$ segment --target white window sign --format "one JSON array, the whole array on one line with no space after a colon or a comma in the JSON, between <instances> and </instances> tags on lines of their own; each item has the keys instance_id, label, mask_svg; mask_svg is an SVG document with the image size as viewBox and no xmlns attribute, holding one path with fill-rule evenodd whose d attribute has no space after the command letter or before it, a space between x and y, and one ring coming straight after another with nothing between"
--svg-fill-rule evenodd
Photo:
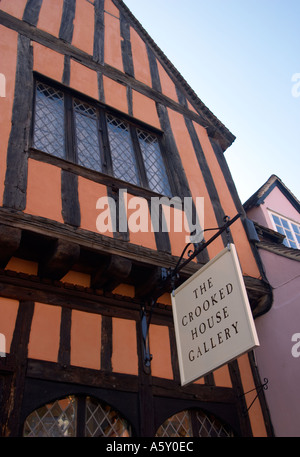
<instances>
[{"instance_id":1,"label":"white window sign","mask_svg":"<svg viewBox=\"0 0 300 457\"><path fill-rule=\"evenodd\" d=\"M172 305L180 372L182 386L192 382L256 347L259 343L251 310L236 250L232 243L172 293Z\"/></svg>"}]
</instances>

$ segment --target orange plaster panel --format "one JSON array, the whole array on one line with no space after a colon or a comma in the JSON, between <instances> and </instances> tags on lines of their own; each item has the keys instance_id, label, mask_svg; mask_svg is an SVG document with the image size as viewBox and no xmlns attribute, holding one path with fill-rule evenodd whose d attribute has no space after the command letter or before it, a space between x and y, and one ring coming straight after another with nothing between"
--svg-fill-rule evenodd
<instances>
[{"instance_id":1,"label":"orange plaster panel","mask_svg":"<svg viewBox=\"0 0 300 457\"><path fill-rule=\"evenodd\" d=\"M33 42L33 61L34 59L33 69L38 72L53 79L58 81L62 81L63 72L64 68L64 56L38 43Z\"/></svg>"},{"instance_id":2,"label":"orange plaster panel","mask_svg":"<svg viewBox=\"0 0 300 457\"><path fill-rule=\"evenodd\" d=\"M209 166L221 203L222 207L224 210L225 214L232 218L238 213L228 187L228 186L208 137L207 132L202 126L194 122L194 125L204 152L208 166ZM243 273L249 276L258 277L260 276L259 270L252 252L246 233L242 224L241 220L237 220L230 228L234 241L236 244L240 261L242 267Z\"/></svg>"},{"instance_id":3,"label":"orange plaster panel","mask_svg":"<svg viewBox=\"0 0 300 457\"><path fill-rule=\"evenodd\" d=\"M76 2L76 6L74 24L74 29L72 41L72 45L85 52L90 55L93 55L94 31L94 7L91 3L86 1L81 0Z\"/></svg>"},{"instance_id":4,"label":"orange plaster panel","mask_svg":"<svg viewBox=\"0 0 300 457\"><path fill-rule=\"evenodd\" d=\"M101 361L101 315L93 314L75 310L72 310L71 339L71 365L100 370Z\"/></svg>"},{"instance_id":5,"label":"orange plaster panel","mask_svg":"<svg viewBox=\"0 0 300 457\"><path fill-rule=\"evenodd\" d=\"M105 0L104 5L104 10L114 16L115 16L119 18L119 10L114 4L112 1L113 0Z\"/></svg>"},{"instance_id":6,"label":"orange plaster panel","mask_svg":"<svg viewBox=\"0 0 300 457\"><path fill-rule=\"evenodd\" d=\"M173 373L171 361L171 353L170 344L169 331L168 327L150 324L149 336L150 352L152 354L153 358L151 362L151 372L153 376L169 379L173 379Z\"/></svg>"},{"instance_id":7,"label":"orange plaster panel","mask_svg":"<svg viewBox=\"0 0 300 457\"><path fill-rule=\"evenodd\" d=\"M178 97L176 91L175 85L165 70L162 66L159 61L157 61L160 80L161 83L162 93L168 97L172 99L178 103Z\"/></svg>"},{"instance_id":8,"label":"orange plaster panel","mask_svg":"<svg viewBox=\"0 0 300 457\"><path fill-rule=\"evenodd\" d=\"M0 91L2 96L0 98L0 129L1 133L0 150L0 204L2 206L6 168L7 149L11 128L11 121L14 96L16 67L18 34L14 31L0 25L0 53L1 59L0 72L3 76L0 75L0 85L1 83ZM19 3L20 8L20 2L11 2L11 0L3 3L3 0L0 4L0 8L4 8L12 4Z\"/></svg>"},{"instance_id":9,"label":"orange plaster panel","mask_svg":"<svg viewBox=\"0 0 300 457\"><path fill-rule=\"evenodd\" d=\"M28 357L31 358L53 362L57 362L59 349L60 337L61 307L39 303L35 303L34 311L28 348Z\"/></svg>"},{"instance_id":10,"label":"orange plaster panel","mask_svg":"<svg viewBox=\"0 0 300 457\"><path fill-rule=\"evenodd\" d=\"M221 387L225 387L232 388L232 384L229 371L228 365L226 365L222 367L213 372L215 383L216 386Z\"/></svg>"},{"instance_id":11,"label":"orange plaster panel","mask_svg":"<svg viewBox=\"0 0 300 457\"><path fill-rule=\"evenodd\" d=\"M18 258L12 257L4 269L14 271L31 275L37 275L38 273L38 263L36 262L26 260Z\"/></svg>"},{"instance_id":12,"label":"orange plaster panel","mask_svg":"<svg viewBox=\"0 0 300 457\"><path fill-rule=\"evenodd\" d=\"M105 76L103 76L104 93L105 99L106 104L119 110L123 112L128 113L127 93L126 86L115 81Z\"/></svg>"},{"instance_id":13,"label":"orange plaster panel","mask_svg":"<svg viewBox=\"0 0 300 457\"><path fill-rule=\"evenodd\" d=\"M81 215L81 228L113 237L112 223L108 203L101 209L96 209L97 202L100 197L105 202L107 202L107 191L106 186L103 185L79 176L78 179L78 191ZM105 225L98 223L101 215L106 214L107 216L104 221Z\"/></svg>"},{"instance_id":14,"label":"orange plaster panel","mask_svg":"<svg viewBox=\"0 0 300 457\"><path fill-rule=\"evenodd\" d=\"M61 211L62 211L61 192L61 169L52 165L31 159L28 159L28 174L27 199L26 208L24 212L30 214L39 216L55 220L59 222L63 222Z\"/></svg>"},{"instance_id":15,"label":"orange plaster panel","mask_svg":"<svg viewBox=\"0 0 300 457\"><path fill-rule=\"evenodd\" d=\"M149 62L146 46L144 42L135 30L131 26L130 31L131 43L134 71L135 78L150 87L152 87L152 83Z\"/></svg>"},{"instance_id":16,"label":"orange plaster panel","mask_svg":"<svg viewBox=\"0 0 300 457\"><path fill-rule=\"evenodd\" d=\"M205 383L205 379L206 378L202 377L200 378L193 383L193 384L197 384L204 385Z\"/></svg>"},{"instance_id":17,"label":"orange plaster panel","mask_svg":"<svg viewBox=\"0 0 300 457\"><path fill-rule=\"evenodd\" d=\"M245 396L248 409L257 394L248 357L247 353L237 359L243 387L244 392L248 392L253 389L253 391ZM265 424L259 400L254 402L249 410L249 414L253 437L266 437L267 435Z\"/></svg>"},{"instance_id":18,"label":"orange plaster panel","mask_svg":"<svg viewBox=\"0 0 300 457\"><path fill-rule=\"evenodd\" d=\"M59 37L59 32L62 14L63 8L63 0L43 0L38 20L37 27L38 28L47 32L52 35Z\"/></svg>"},{"instance_id":19,"label":"orange plaster panel","mask_svg":"<svg viewBox=\"0 0 300 457\"><path fill-rule=\"evenodd\" d=\"M209 194L208 193L194 149L182 115L168 108L168 112L173 133L183 166L194 201L196 197L204 197L204 228L213 228L218 226ZM224 247L221 237L219 237L206 248L211 259L220 252Z\"/></svg>"},{"instance_id":20,"label":"orange plaster panel","mask_svg":"<svg viewBox=\"0 0 300 457\"><path fill-rule=\"evenodd\" d=\"M104 17L105 28L104 49L104 59L105 63L123 72L124 71L123 64L121 48L120 24L120 20L112 15L105 12Z\"/></svg>"},{"instance_id":21,"label":"orange plaster panel","mask_svg":"<svg viewBox=\"0 0 300 457\"><path fill-rule=\"evenodd\" d=\"M138 375L138 363L137 348L136 325L135 321L125 319L113 318L112 323L113 334L112 337L112 370L115 372L124 373L134 375Z\"/></svg>"},{"instance_id":22,"label":"orange plaster panel","mask_svg":"<svg viewBox=\"0 0 300 457\"><path fill-rule=\"evenodd\" d=\"M17 315L19 307L19 302L11 299L0 297L0 334L4 335L5 341L5 352L10 353L11 342L13 337ZM3 347L1 347L0 350L2 352Z\"/></svg>"},{"instance_id":23,"label":"orange plaster panel","mask_svg":"<svg viewBox=\"0 0 300 457\"><path fill-rule=\"evenodd\" d=\"M80 286L89 288L91 283L91 276L87 274L70 270L61 280L62 282L72 284L78 285Z\"/></svg>"},{"instance_id":24,"label":"orange plaster panel","mask_svg":"<svg viewBox=\"0 0 300 457\"><path fill-rule=\"evenodd\" d=\"M187 104L189 109L194 112L194 113L199 114L196 110L187 99Z\"/></svg>"},{"instance_id":25,"label":"orange plaster panel","mask_svg":"<svg viewBox=\"0 0 300 457\"><path fill-rule=\"evenodd\" d=\"M95 99L99 99L97 72L71 59L70 82L70 87Z\"/></svg>"},{"instance_id":26,"label":"orange plaster panel","mask_svg":"<svg viewBox=\"0 0 300 457\"><path fill-rule=\"evenodd\" d=\"M164 294L158 298L157 302L163 304L172 306L171 299L171 297L169 293L166 293Z\"/></svg>"},{"instance_id":27,"label":"orange plaster panel","mask_svg":"<svg viewBox=\"0 0 300 457\"><path fill-rule=\"evenodd\" d=\"M153 100L142 94L134 90L132 91L133 105L133 116L138 119L146 123L159 129L161 128L154 100Z\"/></svg>"},{"instance_id":28,"label":"orange plaster panel","mask_svg":"<svg viewBox=\"0 0 300 457\"><path fill-rule=\"evenodd\" d=\"M0 10L2 10L9 14L18 18L18 19L22 19L27 0L1 0L0 3ZM1 55L2 57L2 52Z\"/></svg>"},{"instance_id":29,"label":"orange plaster panel","mask_svg":"<svg viewBox=\"0 0 300 457\"><path fill-rule=\"evenodd\" d=\"M128 194L124 194L124 199L127 198L125 203L127 210L127 216L129 232L129 239L131 243L143 246L152 249L156 250L156 246L155 235L153 231L148 203L146 199Z\"/></svg>"},{"instance_id":30,"label":"orange plaster panel","mask_svg":"<svg viewBox=\"0 0 300 457\"><path fill-rule=\"evenodd\" d=\"M135 287L130 285L124 284L120 284L120 285L116 287L113 291L114 294L118 294L124 296L131 297L129 298L134 298L135 296Z\"/></svg>"}]
</instances>

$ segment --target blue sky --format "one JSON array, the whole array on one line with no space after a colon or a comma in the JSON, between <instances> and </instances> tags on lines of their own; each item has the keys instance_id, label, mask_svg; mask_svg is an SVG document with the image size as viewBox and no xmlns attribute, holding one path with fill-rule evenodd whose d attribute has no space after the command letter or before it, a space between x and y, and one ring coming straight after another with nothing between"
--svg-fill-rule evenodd
<instances>
[{"instance_id":1,"label":"blue sky","mask_svg":"<svg viewBox=\"0 0 300 457\"><path fill-rule=\"evenodd\" d=\"M209 109L215 114L236 137L235 143L224 153L243 204L272 174L276 174L295 195L300 200L300 97L293 96L293 75L299 74L300 82L300 0L124 0L127 6ZM294 88L294 94L300 95L300 85Z\"/></svg>"}]
</instances>

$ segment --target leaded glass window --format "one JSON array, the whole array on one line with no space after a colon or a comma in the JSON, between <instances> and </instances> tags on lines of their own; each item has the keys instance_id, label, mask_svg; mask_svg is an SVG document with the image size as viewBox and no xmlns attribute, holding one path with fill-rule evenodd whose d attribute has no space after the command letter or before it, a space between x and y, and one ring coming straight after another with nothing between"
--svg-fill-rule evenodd
<instances>
[{"instance_id":1,"label":"leaded glass window","mask_svg":"<svg viewBox=\"0 0 300 457\"><path fill-rule=\"evenodd\" d=\"M104 405L100 403L93 398L87 396L86 407L86 411L85 434L86 437L128 437L130 432L127 422L115 411L108 405Z\"/></svg>"},{"instance_id":2,"label":"leaded glass window","mask_svg":"<svg viewBox=\"0 0 300 457\"><path fill-rule=\"evenodd\" d=\"M23 435L26 437L70 437L75 436L76 418L76 401L74 396L69 396L67 397L45 405L31 413L26 420Z\"/></svg>"},{"instance_id":3,"label":"leaded glass window","mask_svg":"<svg viewBox=\"0 0 300 457\"><path fill-rule=\"evenodd\" d=\"M97 122L97 114L96 109L92 106L81 102L77 100L74 100L74 106L76 130L77 152L78 164L97 171L102 171L100 151Z\"/></svg>"},{"instance_id":4,"label":"leaded glass window","mask_svg":"<svg viewBox=\"0 0 300 457\"><path fill-rule=\"evenodd\" d=\"M65 158L64 126L64 95L62 92L42 83L38 83L36 89L35 113L34 130L33 146L38 149L61 158Z\"/></svg>"},{"instance_id":5,"label":"leaded glass window","mask_svg":"<svg viewBox=\"0 0 300 457\"><path fill-rule=\"evenodd\" d=\"M157 136L153 135L141 130L137 130L138 138L142 154L146 172L149 186L150 189L159 193L167 195L170 195L170 188L160 149L158 140Z\"/></svg>"},{"instance_id":6,"label":"leaded glass window","mask_svg":"<svg viewBox=\"0 0 300 457\"><path fill-rule=\"evenodd\" d=\"M35 109L32 146L36 149L53 155L61 159L70 161L94 171L111 175L128 183L144 187L158 193L170 196L171 192L168 176L157 133L151 132L141 128L124 115L124 119L105 110L103 106L89 98L76 96L69 90L60 90L58 84L53 87L44 82L36 81Z\"/></svg>"},{"instance_id":7,"label":"leaded glass window","mask_svg":"<svg viewBox=\"0 0 300 457\"><path fill-rule=\"evenodd\" d=\"M114 176L125 181L135 184L139 184L138 171L131 137L128 124L108 114L107 121L109 138L113 167Z\"/></svg>"},{"instance_id":8,"label":"leaded glass window","mask_svg":"<svg viewBox=\"0 0 300 457\"><path fill-rule=\"evenodd\" d=\"M223 423L213 415L200 410L184 410L168 418L158 429L156 435L158 437L232 437L234 436L232 431L228 425Z\"/></svg>"},{"instance_id":9,"label":"leaded glass window","mask_svg":"<svg viewBox=\"0 0 300 457\"><path fill-rule=\"evenodd\" d=\"M27 418L24 425L23 432L23 437L73 437L77 436L96 437L127 437L131 436L131 428L127 421L116 411L108 405L97 400L91 397L78 397L71 395L64 398L45 405L32 412ZM84 417L78 417L79 413Z\"/></svg>"},{"instance_id":10,"label":"leaded glass window","mask_svg":"<svg viewBox=\"0 0 300 457\"><path fill-rule=\"evenodd\" d=\"M191 437L193 436L191 423L190 416L188 411L183 411L174 415L166 420L159 428L156 434L157 437Z\"/></svg>"},{"instance_id":11,"label":"leaded glass window","mask_svg":"<svg viewBox=\"0 0 300 457\"><path fill-rule=\"evenodd\" d=\"M198 437L233 437L233 433L231 429L226 425L221 422L221 421L211 414L207 414L200 410L196 410L196 414L198 429Z\"/></svg>"}]
</instances>

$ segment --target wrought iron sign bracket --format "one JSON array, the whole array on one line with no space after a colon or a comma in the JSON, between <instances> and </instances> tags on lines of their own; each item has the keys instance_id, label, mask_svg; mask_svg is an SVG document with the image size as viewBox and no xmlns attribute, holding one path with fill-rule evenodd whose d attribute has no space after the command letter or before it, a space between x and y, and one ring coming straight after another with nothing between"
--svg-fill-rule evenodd
<instances>
[{"instance_id":1,"label":"wrought iron sign bracket","mask_svg":"<svg viewBox=\"0 0 300 457\"><path fill-rule=\"evenodd\" d=\"M152 358L149 347L149 329L154 308L159 297L164 293L171 290L174 294L177 279L179 279L179 271L183 269L186 265L196 257L210 244L225 231L227 234L228 244L230 240L230 234L229 227L242 215L238 213L235 217L231 219L227 216L224 217L224 225L221 227L204 229L204 231L218 231L207 241L203 241L196 247L188 252L188 258L182 262L183 257L187 250L191 245L193 243L188 243L183 250L181 255L174 269L166 270L167 274L149 298L144 304L141 308L142 344L143 342L144 364L144 369L146 373L150 373L150 367ZM149 315L147 319L146 303L150 306Z\"/></svg>"},{"instance_id":2,"label":"wrought iron sign bracket","mask_svg":"<svg viewBox=\"0 0 300 457\"><path fill-rule=\"evenodd\" d=\"M239 396L239 398L243 398L244 397L248 394L256 390L257 392L256 396L255 397L247 409L245 413L246 416L247 414L254 403L259 396L262 391L268 389L268 382L269 382L267 378L264 378L264 383L257 387L246 392L242 395Z\"/></svg>"}]
</instances>

